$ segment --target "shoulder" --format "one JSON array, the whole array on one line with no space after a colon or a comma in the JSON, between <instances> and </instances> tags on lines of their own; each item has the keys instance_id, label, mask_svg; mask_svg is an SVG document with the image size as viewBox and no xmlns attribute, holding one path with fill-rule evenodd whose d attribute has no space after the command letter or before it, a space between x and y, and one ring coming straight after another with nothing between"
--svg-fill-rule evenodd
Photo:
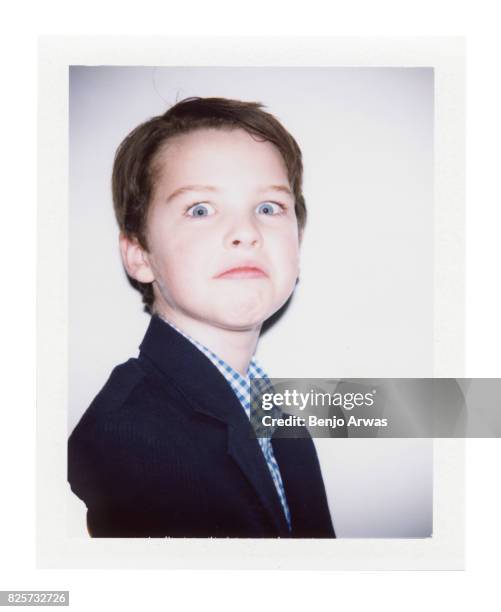
<instances>
[{"instance_id":1,"label":"shoulder","mask_svg":"<svg viewBox=\"0 0 501 612\"><path fill-rule=\"evenodd\" d=\"M182 408L176 389L161 377L150 364L134 358L114 368L105 384L94 399L70 435L68 442L68 478L74 492L87 501L112 492L116 494L127 487L121 485L126 477L128 483L136 482L138 487L148 479L151 468L162 454L169 454L172 440L176 438L180 428L178 424Z\"/></svg>"},{"instance_id":2,"label":"shoulder","mask_svg":"<svg viewBox=\"0 0 501 612\"><path fill-rule=\"evenodd\" d=\"M132 358L113 369L108 379L81 418L70 437L70 445L78 440L87 439L97 443L101 439L108 439L114 435L124 435L129 438L137 436L140 432L155 427L155 415L165 411L166 407L179 404L177 389L161 377L152 365L140 358Z\"/></svg>"},{"instance_id":3,"label":"shoulder","mask_svg":"<svg viewBox=\"0 0 501 612\"><path fill-rule=\"evenodd\" d=\"M146 385L147 377L147 373L141 365L138 359L130 358L127 362L117 365L112 371L103 387L98 393L80 420L76 429L86 426L93 422L111 417L115 413L119 411L131 401L138 389Z\"/></svg>"}]
</instances>

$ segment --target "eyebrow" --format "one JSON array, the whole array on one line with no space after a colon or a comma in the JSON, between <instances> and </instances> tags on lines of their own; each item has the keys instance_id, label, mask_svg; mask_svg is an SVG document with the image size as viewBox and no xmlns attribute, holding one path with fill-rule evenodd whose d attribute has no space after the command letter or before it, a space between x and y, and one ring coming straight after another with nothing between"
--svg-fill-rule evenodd
<instances>
[{"instance_id":1,"label":"eyebrow","mask_svg":"<svg viewBox=\"0 0 501 612\"><path fill-rule=\"evenodd\" d=\"M168 203L177 197L185 193L190 192L218 192L219 190L217 187L209 185L187 185L177 189L169 195L166 201ZM282 185L271 185L269 186L262 187L257 190L258 193L273 191L285 193L291 196L293 195L291 191L288 186Z\"/></svg>"}]
</instances>

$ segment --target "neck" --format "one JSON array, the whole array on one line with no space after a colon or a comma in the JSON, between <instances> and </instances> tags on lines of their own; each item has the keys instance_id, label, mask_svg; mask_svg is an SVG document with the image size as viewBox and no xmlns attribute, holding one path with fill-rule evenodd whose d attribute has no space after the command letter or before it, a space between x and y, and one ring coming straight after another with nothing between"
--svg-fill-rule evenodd
<instances>
[{"instance_id":1,"label":"neck","mask_svg":"<svg viewBox=\"0 0 501 612\"><path fill-rule=\"evenodd\" d=\"M215 326L206 322L189 318L178 312L163 312L157 311L158 316L172 323L182 331L205 346L242 375L246 376L250 362L256 349L260 331L260 326L242 330L233 330Z\"/></svg>"}]
</instances>

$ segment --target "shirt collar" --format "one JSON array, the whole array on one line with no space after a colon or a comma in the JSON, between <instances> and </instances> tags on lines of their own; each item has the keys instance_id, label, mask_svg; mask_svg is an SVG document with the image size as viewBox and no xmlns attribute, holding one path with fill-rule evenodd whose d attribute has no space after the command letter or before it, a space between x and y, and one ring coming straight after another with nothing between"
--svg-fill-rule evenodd
<instances>
[{"instance_id":1,"label":"shirt collar","mask_svg":"<svg viewBox=\"0 0 501 612\"><path fill-rule=\"evenodd\" d=\"M174 329L188 340L202 352L216 367L228 382L242 404L247 413L250 409L250 379L260 378L268 381L269 379L265 371L253 356L252 358L245 377L207 347L176 326L174 323L159 315L160 319Z\"/></svg>"},{"instance_id":2,"label":"shirt collar","mask_svg":"<svg viewBox=\"0 0 501 612\"><path fill-rule=\"evenodd\" d=\"M202 352L217 369L227 381L252 424L256 437L266 446L270 444L275 426L264 426L258 411L256 413L256 406L252 406L252 401L258 401L251 398L251 381L255 381L253 391L259 398L259 394L273 392L273 388L269 377L253 356L251 360L245 377L207 347L179 328L172 322L158 315L162 322L166 324L183 336ZM274 405L270 415L276 418L282 414L279 408Z\"/></svg>"}]
</instances>

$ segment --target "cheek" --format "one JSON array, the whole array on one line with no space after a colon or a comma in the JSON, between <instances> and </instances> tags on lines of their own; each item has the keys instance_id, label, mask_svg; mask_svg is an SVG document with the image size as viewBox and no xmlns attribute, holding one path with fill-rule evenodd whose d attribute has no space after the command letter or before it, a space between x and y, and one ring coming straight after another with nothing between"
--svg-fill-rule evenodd
<instances>
[{"instance_id":1,"label":"cheek","mask_svg":"<svg viewBox=\"0 0 501 612\"><path fill-rule=\"evenodd\" d=\"M289 284L290 282L295 283L299 270L299 244L296 236L292 235L281 242L274 250L274 260L276 268L281 272L281 276L285 283Z\"/></svg>"},{"instance_id":2,"label":"cheek","mask_svg":"<svg viewBox=\"0 0 501 612\"><path fill-rule=\"evenodd\" d=\"M200 280L205 277L203 272L207 270L208 262L207 249L203 249L203 240L196 240L192 239L178 240L172 241L157 253L155 260L157 270L167 288L173 293L180 291L185 295L195 294L199 289L203 290Z\"/></svg>"}]
</instances>

